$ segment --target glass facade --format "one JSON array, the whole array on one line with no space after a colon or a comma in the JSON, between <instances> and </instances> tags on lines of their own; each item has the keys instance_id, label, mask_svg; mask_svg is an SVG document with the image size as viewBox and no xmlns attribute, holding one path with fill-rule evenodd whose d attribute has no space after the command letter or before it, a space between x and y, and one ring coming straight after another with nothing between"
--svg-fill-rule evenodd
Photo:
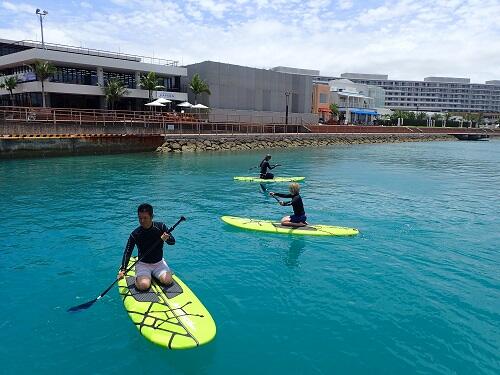
<instances>
[{"instance_id":1,"label":"glass facade","mask_svg":"<svg viewBox=\"0 0 500 375\"><path fill-rule=\"evenodd\" d=\"M21 65L23 66L12 67L1 70L0 71L0 76L3 75L8 75L21 74L29 72L31 72L31 68L30 67L26 65Z\"/></svg>"},{"instance_id":2,"label":"glass facade","mask_svg":"<svg viewBox=\"0 0 500 375\"><path fill-rule=\"evenodd\" d=\"M0 56L11 54L25 50L29 49L32 47L27 47L14 44L12 44L0 43Z\"/></svg>"},{"instance_id":3,"label":"glass facade","mask_svg":"<svg viewBox=\"0 0 500 375\"><path fill-rule=\"evenodd\" d=\"M97 74L96 70L91 70L79 68L67 67L57 67L56 73L51 77L50 81L54 82L63 83L77 84L84 85L97 85Z\"/></svg>"},{"instance_id":4,"label":"glass facade","mask_svg":"<svg viewBox=\"0 0 500 375\"><path fill-rule=\"evenodd\" d=\"M42 107L42 98L41 93L21 93L19 94L14 94L13 97L13 105L18 106L32 107L30 106L38 107ZM10 95L0 95L0 105L5 106L10 106L11 105Z\"/></svg>"},{"instance_id":5,"label":"glass facade","mask_svg":"<svg viewBox=\"0 0 500 375\"><path fill-rule=\"evenodd\" d=\"M104 83L106 84L109 80L116 79L117 79L123 82L129 88L136 88L136 84L135 75L133 74L126 73L110 72L104 71Z\"/></svg>"},{"instance_id":6,"label":"glass facade","mask_svg":"<svg viewBox=\"0 0 500 375\"><path fill-rule=\"evenodd\" d=\"M161 91L166 91L179 92L180 90L180 77L171 76L169 77L160 77L160 80L162 80L162 84L165 88Z\"/></svg>"},{"instance_id":7,"label":"glass facade","mask_svg":"<svg viewBox=\"0 0 500 375\"><path fill-rule=\"evenodd\" d=\"M58 108L83 108L81 109L90 108L99 108L100 102L99 97L95 96L83 95L78 95L56 94L52 93L50 96L50 103L51 107Z\"/></svg>"}]
</instances>

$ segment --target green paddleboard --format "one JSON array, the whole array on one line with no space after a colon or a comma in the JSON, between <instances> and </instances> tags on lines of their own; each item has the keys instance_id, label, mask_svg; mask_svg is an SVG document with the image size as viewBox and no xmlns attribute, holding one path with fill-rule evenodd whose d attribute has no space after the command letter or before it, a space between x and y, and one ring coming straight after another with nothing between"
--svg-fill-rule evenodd
<instances>
[{"instance_id":1,"label":"green paddleboard","mask_svg":"<svg viewBox=\"0 0 500 375\"><path fill-rule=\"evenodd\" d=\"M258 177L246 176L237 176L233 179L237 181L254 182L264 183L279 182L297 182L302 181L306 178L304 177L286 177L284 176L280 177L276 177L272 179L262 179Z\"/></svg>"},{"instance_id":2,"label":"green paddleboard","mask_svg":"<svg viewBox=\"0 0 500 375\"><path fill-rule=\"evenodd\" d=\"M322 225L308 225L304 227L300 227L296 228L284 226L279 223L268 220L261 220L230 216L222 216L221 219L228 224L245 229L273 233L277 233L299 235L324 236L351 236L356 235L359 233L358 229L345 227Z\"/></svg>"},{"instance_id":3,"label":"green paddleboard","mask_svg":"<svg viewBox=\"0 0 500 375\"><path fill-rule=\"evenodd\" d=\"M174 274L174 285L167 287L163 286L153 279L151 288L145 292L138 291L135 287L135 268L133 268L118 282L119 292L122 297L124 306L129 316L141 334L147 339L154 343L169 349L190 349L210 342L216 336L216 325L209 312L190 289ZM129 267L137 258L131 257Z\"/></svg>"}]
</instances>

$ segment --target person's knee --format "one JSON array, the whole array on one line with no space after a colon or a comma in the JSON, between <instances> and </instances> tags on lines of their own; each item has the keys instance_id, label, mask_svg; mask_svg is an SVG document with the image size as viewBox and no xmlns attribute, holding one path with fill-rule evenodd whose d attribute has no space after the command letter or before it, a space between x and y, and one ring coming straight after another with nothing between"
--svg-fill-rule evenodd
<instances>
[{"instance_id":1,"label":"person's knee","mask_svg":"<svg viewBox=\"0 0 500 375\"><path fill-rule=\"evenodd\" d=\"M144 291L150 288L151 281L148 279L146 278L142 279L142 278L136 280L136 288L141 291Z\"/></svg>"},{"instance_id":2,"label":"person's knee","mask_svg":"<svg viewBox=\"0 0 500 375\"><path fill-rule=\"evenodd\" d=\"M172 277L172 273L170 272L165 272L163 275L163 283L167 285L173 284L174 280Z\"/></svg>"},{"instance_id":3,"label":"person's knee","mask_svg":"<svg viewBox=\"0 0 500 375\"><path fill-rule=\"evenodd\" d=\"M160 280L163 284L168 285L170 285L173 281L173 280L171 272L167 272L163 274L162 274L160 278Z\"/></svg>"}]
</instances>

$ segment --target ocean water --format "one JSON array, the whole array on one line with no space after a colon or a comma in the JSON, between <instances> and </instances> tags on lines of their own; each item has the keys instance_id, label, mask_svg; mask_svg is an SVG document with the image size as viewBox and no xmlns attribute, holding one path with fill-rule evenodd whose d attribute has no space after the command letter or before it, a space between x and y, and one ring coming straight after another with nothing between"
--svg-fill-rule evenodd
<instances>
[{"instance_id":1,"label":"ocean water","mask_svg":"<svg viewBox=\"0 0 500 375\"><path fill-rule=\"evenodd\" d=\"M273 161L283 164L275 174L307 176L302 193L309 222L360 228L360 235L352 238L316 238L260 233L231 228L219 219L223 214L276 220L290 211L259 191L259 184L232 181L234 175L248 175L248 168L259 162L265 151L172 155L137 154L0 161L0 203L4 213L0 229L0 359L0 373L75 374L274 374L500 374L500 141L483 142L438 142L340 146L305 149L272 150ZM114 280L129 233L137 226L136 206L144 201L154 205L156 218L172 225L182 214L188 219L175 230L177 245L167 248L166 257L173 270L194 291L214 317L218 331L214 342L189 351L167 351L142 338L125 312L116 288L88 310L71 315L65 309L96 297ZM286 192L287 184L274 184L271 189Z\"/></svg>"}]
</instances>

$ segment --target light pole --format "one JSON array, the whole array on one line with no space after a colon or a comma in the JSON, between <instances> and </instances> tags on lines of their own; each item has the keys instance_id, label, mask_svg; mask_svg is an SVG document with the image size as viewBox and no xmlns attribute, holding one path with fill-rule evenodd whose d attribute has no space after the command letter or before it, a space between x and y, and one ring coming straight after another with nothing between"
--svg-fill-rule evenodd
<instances>
[{"instance_id":1,"label":"light pole","mask_svg":"<svg viewBox=\"0 0 500 375\"><path fill-rule=\"evenodd\" d=\"M285 92L286 102L286 111L285 120L285 124L288 125L288 118L289 104L289 100L290 92L288 91Z\"/></svg>"},{"instance_id":2,"label":"light pole","mask_svg":"<svg viewBox=\"0 0 500 375\"><path fill-rule=\"evenodd\" d=\"M38 7L36 10L36 14L39 15L40 20L41 34L42 44L42 48L46 49L45 48L43 31L43 16L45 16L49 13L45 10L43 10L41 11Z\"/></svg>"}]
</instances>

